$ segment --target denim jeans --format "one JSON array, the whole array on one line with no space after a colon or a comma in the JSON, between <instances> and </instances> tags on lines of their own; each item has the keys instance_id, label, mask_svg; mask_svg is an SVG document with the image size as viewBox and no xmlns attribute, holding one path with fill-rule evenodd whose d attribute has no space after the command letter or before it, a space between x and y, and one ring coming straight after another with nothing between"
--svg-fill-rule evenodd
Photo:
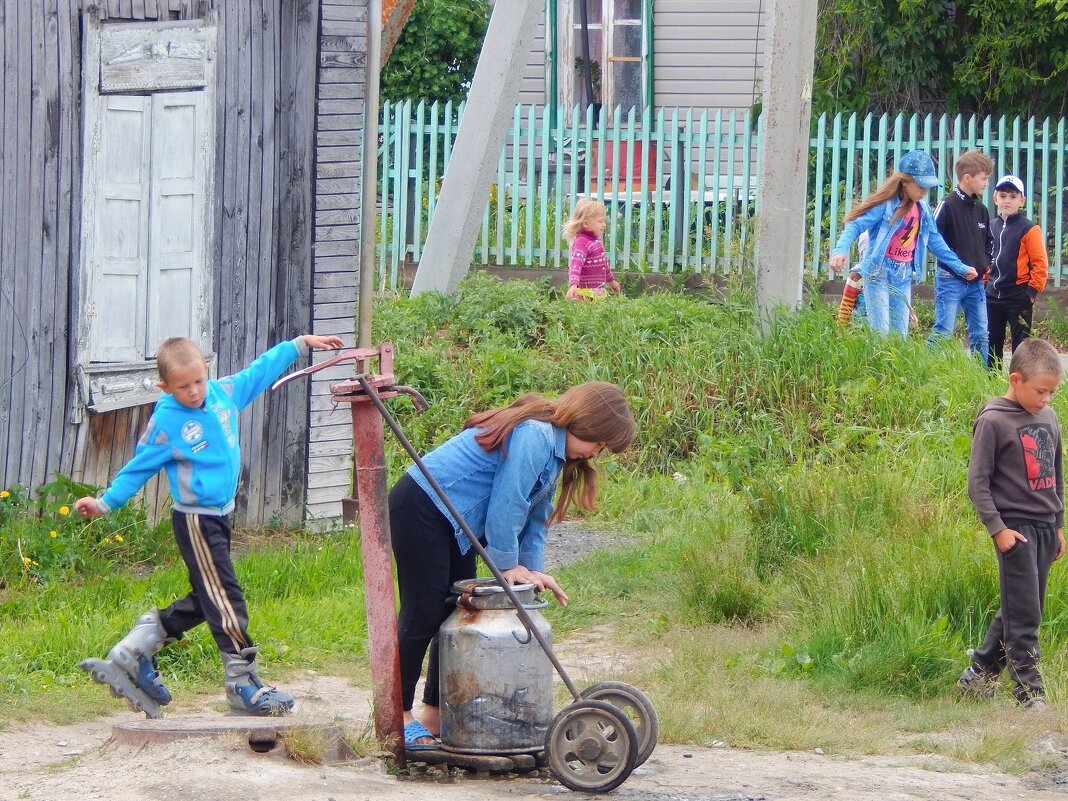
<instances>
[{"instance_id":1,"label":"denim jeans","mask_svg":"<svg viewBox=\"0 0 1068 801\"><path fill-rule=\"evenodd\" d=\"M913 274L913 267L911 263L900 263L887 258L870 266L864 278L864 286L865 308L869 325L873 331L885 334L894 331L906 337L908 332Z\"/></svg>"},{"instance_id":2,"label":"denim jeans","mask_svg":"<svg viewBox=\"0 0 1068 801\"><path fill-rule=\"evenodd\" d=\"M938 268L935 282L934 325L927 344L932 345L938 340L952 338L955 327L958 309L963 311L967 329L971 353L979 356L986 364L989 350L988 317L984 284L981 278L969 281L945 274L943 268Z\"/></svg>"}]
</instances>

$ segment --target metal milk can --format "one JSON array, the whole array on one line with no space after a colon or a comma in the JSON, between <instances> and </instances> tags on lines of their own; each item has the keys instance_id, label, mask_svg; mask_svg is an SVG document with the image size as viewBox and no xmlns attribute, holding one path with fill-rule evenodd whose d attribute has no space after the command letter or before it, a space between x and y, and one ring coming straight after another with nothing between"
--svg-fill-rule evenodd
<instances>
[{"instance_id":1,"label":"metal milk can","mask_svg":"<svg viewBox=\"0 0 1068 801\"><path fill-rule=\"evenodd\" d=\"M441 720L440 740L443 748L461 752L497 754L537 752L543 750L547 731L552 721L552 665L544 650L521 622L507 595L494 578L459 581L452 586L459 595L456 608L440 628L438 637ZM536 598L533 583L511 587L547 643L551 643L551 627L539 611L549 602Z\"/></svg>"}]
</instances>

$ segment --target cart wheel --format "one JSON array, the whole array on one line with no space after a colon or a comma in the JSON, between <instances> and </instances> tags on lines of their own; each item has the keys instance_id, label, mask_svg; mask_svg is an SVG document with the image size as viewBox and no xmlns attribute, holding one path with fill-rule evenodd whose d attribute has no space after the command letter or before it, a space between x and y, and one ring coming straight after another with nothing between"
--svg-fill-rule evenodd
<instances>
[{"instance_id":1,"label":"cart wheel","mask_svg":"<svg viewBox=\"0 0 1068 801\"><path fill-rule=\"evenodd\" d=\"M652 753L658 741L659 731L658 716L650 700L643 692L628 684L620 682L609 681L593 685L582 691L581 698L585 699L606 701L623 711L636 730L639 744L635 767L642 765Z\"/></svg>"},{"instance_id":2,"label":"cart wheel","mask_svg":"<svg viewBox=\"0 0 1068 801\"><path fill-rule=\"evenodd\" d=\"M583 699L568 705L553 720L546 737L546 750L550 770L563 785L574 791L605 792L615 789L627 779L635 767L638 738L632 723L620 709L605 701Z\"/></svg>"}]
</instances>

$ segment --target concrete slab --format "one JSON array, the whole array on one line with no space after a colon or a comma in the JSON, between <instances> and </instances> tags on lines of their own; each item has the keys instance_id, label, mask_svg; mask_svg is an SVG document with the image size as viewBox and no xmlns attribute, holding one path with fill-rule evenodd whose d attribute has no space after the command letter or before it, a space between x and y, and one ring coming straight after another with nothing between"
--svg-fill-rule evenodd
<instances>
[{"instance_id":1,"label":"concrete slab","mask_svg":"<svg viewBox=\"0 0 1068 801\"><path fill-rule=\"evenodd\" d=\"M302 735L310 734L317 735L327 747L322 761L335 762L351 758L355 755L345 740L342 721L308 718L303 716L267 718L233 715L187 715L119 722L112 727L112 741L137 747L153 743L164 743L189 738L216 738L229 737L247 741L251 750L258 753L285 753L286 735L298 729ZM352 729L356 729L358 724L354 721Z\"/></svg>"}]
</instances>

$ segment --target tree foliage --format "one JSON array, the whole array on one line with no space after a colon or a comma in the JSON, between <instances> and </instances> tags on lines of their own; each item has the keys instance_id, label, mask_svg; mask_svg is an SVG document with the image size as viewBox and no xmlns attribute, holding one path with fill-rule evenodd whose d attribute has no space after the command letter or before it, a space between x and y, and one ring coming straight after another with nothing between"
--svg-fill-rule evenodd
<instances>
[{"instance_id":1,"label":"tree foliage","mask_svg":"<svg viewBox=\"0 0 1068 801\"><path fill-rule=\"evenodd\" d=\"M920 0L820 0L814 105L817 111L900 111L1061 116L1068 112L1064 82L1068 61L1068 22L1064 0Z\"/></svg>"},{"instance_id":2,"label":"tree foliage","mask_svg":"<svg viewBox=\"0 0 1068 801\"><path fill-rule=\"evenodd\" d=\"M409 20L382 73L381 96L389 100L420 99L444 101L459 101L465 98L471 82L488 22L490 6L487 0L417 0Z\"/></svg>"}]
</instances>

